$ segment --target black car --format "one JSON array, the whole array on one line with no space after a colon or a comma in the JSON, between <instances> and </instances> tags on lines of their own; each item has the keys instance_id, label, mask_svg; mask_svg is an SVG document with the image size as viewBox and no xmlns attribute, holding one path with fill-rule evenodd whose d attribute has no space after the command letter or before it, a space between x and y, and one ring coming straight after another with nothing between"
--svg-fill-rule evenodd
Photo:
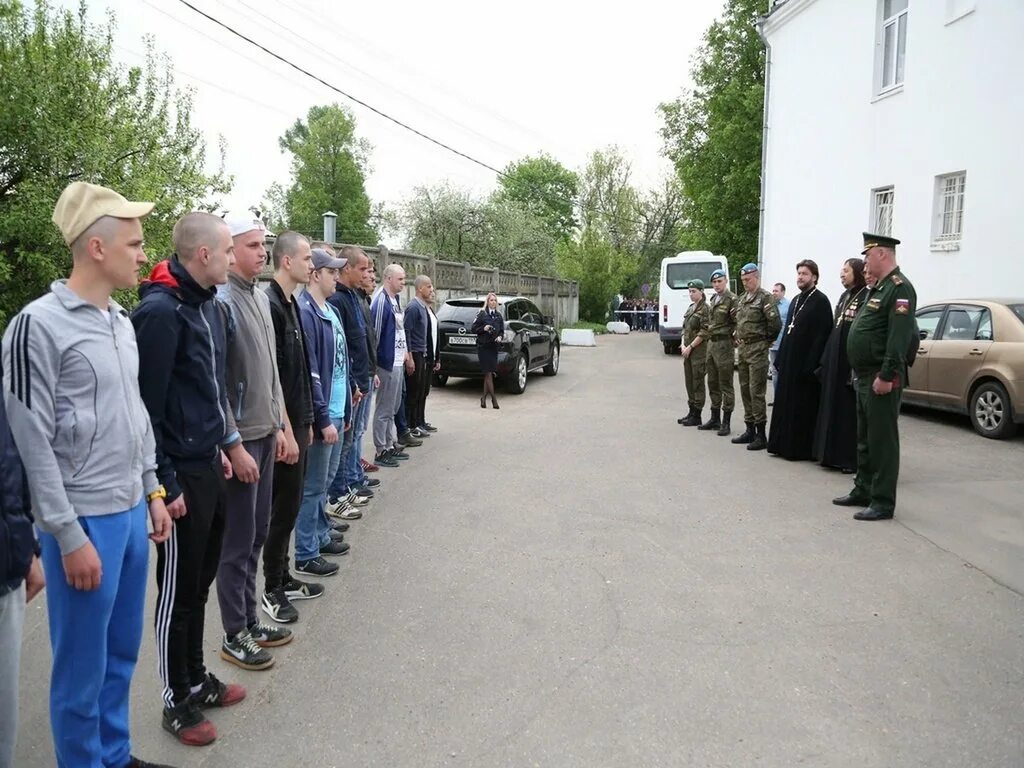
<instances>
[{"instance_id":1,"label":"black car","mask_svg":"<svg viewBox=\"0 0 1024 768\"><path fill-rule=\"evenodd\" d=\"M554 376L558 372L560 352L558 335L550 320L527 298L515 296L498 296L498 310L504 319L506 332L499 344L497 375L513 394L521 394L526 389L529 372L541 368L545 375ZM435 377L435 383L444 387L449 377L481 377L476 344L476 335L472 330L473 323L484 304L485 296L450 299L443 304L437 313L439 326L441 371Z\"/></svg>"}]
</instances>

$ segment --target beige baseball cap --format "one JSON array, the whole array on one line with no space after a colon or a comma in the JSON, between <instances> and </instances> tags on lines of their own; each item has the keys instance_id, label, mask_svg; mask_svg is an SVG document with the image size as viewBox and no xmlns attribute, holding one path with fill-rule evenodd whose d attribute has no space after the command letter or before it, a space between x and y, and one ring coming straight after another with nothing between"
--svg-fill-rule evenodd
<instances>
[{"instance_id":1,"label":"beige baseball cap","mask_svg":"<svg viewBox=\"0 0 1024 768\"><path fill-rule=\"evenodd\" d=\"M140 219L149 215L154 207L154 203L129 201L113 190L101 186L83 182L74 182L64 189L55 205L52 220L61 232L67 245L71 245L76 239L101 217L108 216L124 219Z\"/></svg>"}]
</instances>

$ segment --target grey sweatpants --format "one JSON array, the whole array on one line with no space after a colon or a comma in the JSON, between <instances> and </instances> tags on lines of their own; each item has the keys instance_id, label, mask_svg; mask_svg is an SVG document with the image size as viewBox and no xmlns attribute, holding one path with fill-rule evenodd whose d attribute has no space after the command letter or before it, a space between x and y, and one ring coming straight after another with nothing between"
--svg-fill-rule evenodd
<instances>
[{"instance_id":1,"label":"grey sweatpants","mask_svg":"<svg viewBox=\"0 0 1024 768\"><path fill-rule=\"evenodd\" d=\"M16 590L0 597L0 670L0 768L13 768L15 739L17 732L18 710L18 684L20 657L26 600L25 586L23 582Z\"/></svg>"},{"instance_id":2,"label":"grey sweatpants","mask_svg":"<svg viewBox=\"0 0 1024 768\"><path fill-rule=\"evenodd\" d=\"M257 570L261 549L267 537L272 501L273 473L276 445L276 433L265 438L245 442L244 447L254 459L259 470L259 480L253 484L244 483L234 477L227 481L226 513L220 562L216 578L218 599L224 630L227 635L235 635L256 621L258 602L255 591Z\"/></svg>"},{"instance_id":3,"label":"grey sweatpants","mask_svg":"<svg viewBox=\"0 0 1024 768\"><path fill-rule=\"evenodd\" d=\"M373 421L373 439L377 454L388 448L394 447L397 442L397 433L394 422L394 417L400 407L404 377L404 367L399 367L388 369L377 367L377 375L380 380L380 386L376 393Z\"/></svg>"}]
</instances>

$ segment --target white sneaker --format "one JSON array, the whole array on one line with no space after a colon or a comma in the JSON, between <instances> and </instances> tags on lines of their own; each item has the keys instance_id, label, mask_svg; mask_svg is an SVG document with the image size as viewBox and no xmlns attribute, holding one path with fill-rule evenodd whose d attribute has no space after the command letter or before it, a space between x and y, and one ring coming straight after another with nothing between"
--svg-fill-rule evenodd
<instances>
[{"instance_id":1,"label":"white sneaker","mask_svg":"<svg viewBox=\"0 0 1024 768\"><path fill-rule=\"evenodd\" d=\"M359 508L367 505L372 500L368 497L359 496L353 489L344 500L353 507Z\"/></svg>"}]
</instances>

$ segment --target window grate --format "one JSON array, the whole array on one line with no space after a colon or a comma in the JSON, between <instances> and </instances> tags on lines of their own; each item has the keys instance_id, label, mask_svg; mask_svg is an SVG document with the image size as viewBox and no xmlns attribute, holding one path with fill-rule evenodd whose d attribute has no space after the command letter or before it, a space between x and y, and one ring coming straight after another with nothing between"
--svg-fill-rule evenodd
<instances>
[{"instance_id":1,"label":"window grate","mask_svg":"<svg viewBox=\"0 0 1024 768\"><path fill-rule=\"evenodd\" d=\"M890 186L873 190L872 215L872 227L871 231L877 234L888 236L892 236L892 225L894 205L894 188Z\"/></svg>"},{"instance_id":2,"label":"window grate","mask_svg":"<svg viewBox=\"0 0 1024 768\"><path fill-rule=\"evenodd\" d=\"M966 179L966 173L961 173L940 178L938 207L940 220L938 230L934 238L934 242L941 243L958 242L962 236Z\"/></svg>"}]
</instances>

